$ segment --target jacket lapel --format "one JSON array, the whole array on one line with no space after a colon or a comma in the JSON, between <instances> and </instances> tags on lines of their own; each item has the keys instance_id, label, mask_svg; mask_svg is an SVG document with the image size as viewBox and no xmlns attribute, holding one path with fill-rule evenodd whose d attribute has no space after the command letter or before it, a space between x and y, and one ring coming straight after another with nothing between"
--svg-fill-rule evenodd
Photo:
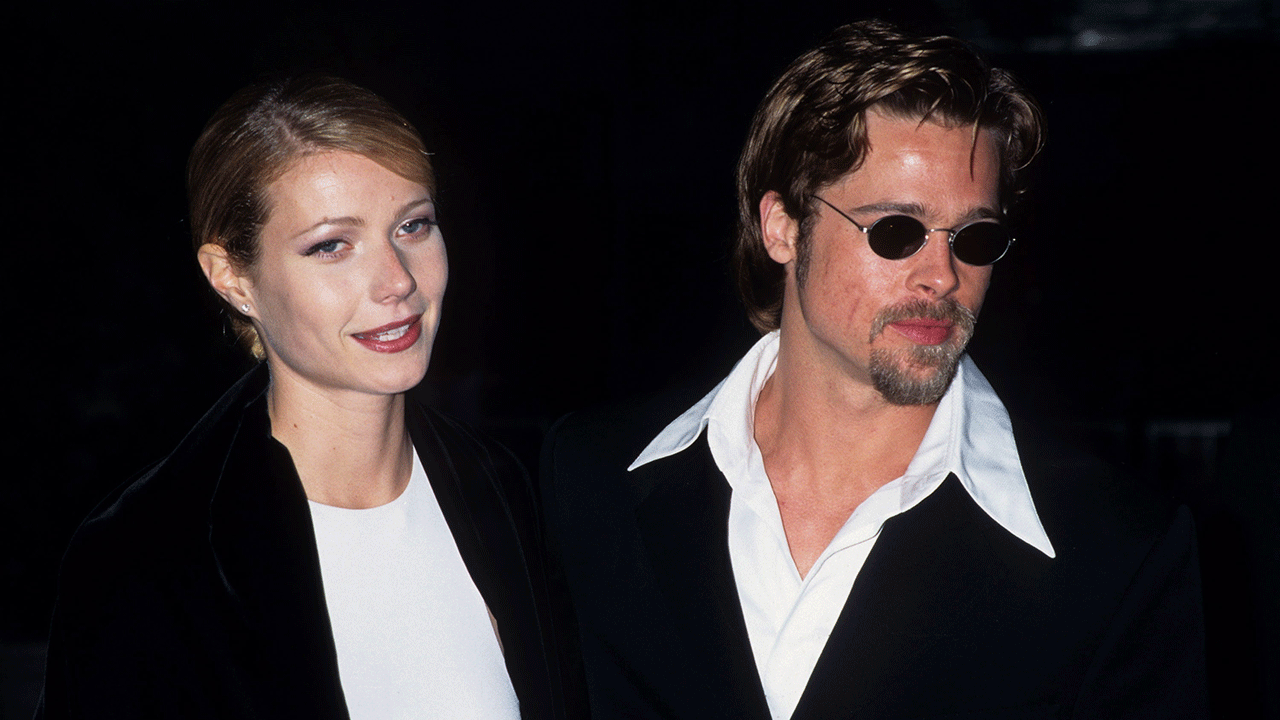
<instances>
[{"instance_id":1,"label":"jacket lapel","mask_svg":"<svg viewBox=\"0 0 1280 720\"><path fill-rule=\"evenodd\" d=\"M513 580L526 574L520 552L521 544L499 500L500 494L494 486L496 480L475 457L457 451L457 443L447 443L436 425L412 402L408 413L410 434L416 451L466 567L495 617L516 605L532 606L531 599L521 603L514 602Z\"/></svg>"},{"instance_id":2,"label":"jacket lapel","mask_svg":"<svg viewBox=\"0 0 1280 720\"><path fill-rule=\"evenodd\" d=\"M210 542L233 612L245 623L242 661L255 667L245 674L248 694L256 695L281 716L344 719L348 717L338 671L336 652L324 597L318 554L306 497L287 450L271 437L263 392L247 395L240 418L226 455L208 458L211 463L224 461L210 508Z\"/></svg>"},{"instance_id":3,"label":"jacket lapel","mask_svg":"<svg viewBox=\"0 0 1280 720\"><path fill-rule=\"evenodd\" d=\"M409 433L465 566L497 622L507 670L521 700L521 712L525 718L552 717L554 710L552 670L556 658L548 657L542 642L538 608L546 605L540 557L533 528L517 526L515 518L535 518L523 470L510 457L490 453L493 447L471 436L471 431L411 401L407 413Z\"/></svg>"},{"instance_id":4,"label":"jacket lapel","mask_svg":"<svg viewBox=\"0 0 1280 720\"><path fill-rule=\"evenodd\" d=\"M727 526L731 490L712 459L704 433L694 445L671 457L652 462L632 471L637 484L652 488L640 502L635 517L661 591L668 602L677 634L687 641L684 648L690 656L684 664L697 670L695 695L703 695L711 705L706 717L768 718L767 705L750 645L728 553Z\"/></svg>"},{"instance_id":5,"label":"jacket lapel","mask_svg":"<svg viewBox=\"0 0 1280 720\"><path fill-rule=\"evenodd\" d=\"M1010 572L1008 544L1021 542L1002 529L973 502L953 475L915 508L887 521L854 586L792 718L796 720L874 716L884 708L896 706L895 698L908 698L937 688L936 680L954 675L955 668L947 669L952 659L972 655L974 642L983 636L981 624L990 621L991 599Z\"/></svg>"}]
</instances>

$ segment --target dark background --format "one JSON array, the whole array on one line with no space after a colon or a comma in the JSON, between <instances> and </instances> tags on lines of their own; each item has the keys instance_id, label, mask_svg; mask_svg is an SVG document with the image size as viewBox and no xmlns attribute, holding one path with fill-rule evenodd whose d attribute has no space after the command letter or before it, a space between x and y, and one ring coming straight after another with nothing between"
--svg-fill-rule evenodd
<instances>
[{"instance_id":1,"label":"dark background","mask_svg":"<svg viewBox=\"0 0 1280 720\"><path fill-rule=\"evenodd\" d=\"M874 15L970 38L1019 76L1045 106L1051 129L1015 249L998 267L972 352L1012 409L1083 430L1148 481L1195 503L1203 500L1235 415L1275 396L1276 197L1278 8L1271 0L1070 1L1007 4L990 0L780 3L384 3L367 6L284 2L265 9L242 3L153 0L77 10L53 4L10 12L3 119L6 173L3 261L10 430L5 431L0 616L4 714L25 708L55 592L57 560L77 523L109 489L167 452L249 363L230 343L191 252L185 221L184 162L205 120L233 91L267 72L326 70L384 94L419 126L435 156L452 281L424 396L497 434L532 464L544 430L564 411L680 383L710 386L755 339L733 296L726 259L734 222L733 169L754 106L784 65L840 23Z\"/></svg>"}]
</instances>

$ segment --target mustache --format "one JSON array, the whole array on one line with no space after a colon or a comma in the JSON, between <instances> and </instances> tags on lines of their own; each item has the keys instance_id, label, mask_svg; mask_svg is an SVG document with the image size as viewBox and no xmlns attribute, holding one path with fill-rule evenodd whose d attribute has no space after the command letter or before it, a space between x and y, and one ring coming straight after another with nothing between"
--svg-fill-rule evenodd
<instances>
[{"instance_id":1,"label":"mustache","mask_svg":"<svg viewBox=\"0 0 1280 720\"><path fill-rule=\"evenodd\" d=\"M904 320L921 319L948 321L952 324L957 332L952 336L966 339L972 335L976 322L976 314L950 297L941 301L931 303L926 301L917 299L883 309L877 314L872 323L869 340L873 340L881 334L888 325Z\"/></svg>"}]
</instances>

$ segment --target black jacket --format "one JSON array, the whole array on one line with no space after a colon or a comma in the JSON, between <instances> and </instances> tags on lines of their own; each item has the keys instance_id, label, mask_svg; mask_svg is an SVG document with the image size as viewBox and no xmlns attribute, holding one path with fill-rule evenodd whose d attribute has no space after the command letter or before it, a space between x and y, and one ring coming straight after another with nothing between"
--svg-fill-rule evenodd
<instances>
[{"instance_id":1,"label":"black jacket","mask_svg":"<svg viewBox=\"0 0 1280 720\"><path fill-rule=\"evenodd\" d=\"M287 450L271 437L265 398L267 371L260 365L228 391L166 459L107 498L78 530L64 559L51 635L46 679L37 718L347 718L307 500ZM406 412L410 435L466 566L498 624L507 667L525 718L562 717L560 631L552 612L539 527L526 473L507 451L456 422L411 401Z\"/></svg>"},{"instance_id":2,"label":"black jacket","mask_svg":"<svg viewBox=\"0 0 1280 720\"><path fill-rule=\"evenodd\" d=\"M1019 434L1020 452L1036 508L1058 556L1052 560L1006 531L977 506L953 475L914 509L888 520L855 583L793 715L794 720L909 718L1195 718L1206 714L1200 587L1192 525L1186 510L1139 489L1101 463ZM627 473L626 467L685 405L668 404L604 414L572 416L554 430L544 450L543 489L552 544L558 548L577 618L593 717L766 720L769 716L736 590L727 544L730 487L712 459L705 433L691 447Z\"/></svg>"}]
</instances>

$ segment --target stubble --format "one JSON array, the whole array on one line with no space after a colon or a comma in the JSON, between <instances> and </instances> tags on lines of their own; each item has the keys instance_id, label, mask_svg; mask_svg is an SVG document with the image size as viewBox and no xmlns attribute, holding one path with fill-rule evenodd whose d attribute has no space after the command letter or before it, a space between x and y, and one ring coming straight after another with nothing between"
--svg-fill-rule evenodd
<instances>
[{"instance_id":1,"label":"stubble","mask_svg":"<svg viewBox=\"0 0 1280 720\"><path fill-rule=\"evenodd\" d=\"M871 329L869 341L874 341L890 324L903 320L920 318L951 321L952 332L945 342L935 345L918 344L911 348L893 349L876 348L871 351L869 359L869 372L875 388L888 403L905 406L937 403L946 392L955 376L960 358L972 337L976 322L975 314L952 298L935 303L918 300L884 309L876 316Z\"/></svg>"}]
</instances>

